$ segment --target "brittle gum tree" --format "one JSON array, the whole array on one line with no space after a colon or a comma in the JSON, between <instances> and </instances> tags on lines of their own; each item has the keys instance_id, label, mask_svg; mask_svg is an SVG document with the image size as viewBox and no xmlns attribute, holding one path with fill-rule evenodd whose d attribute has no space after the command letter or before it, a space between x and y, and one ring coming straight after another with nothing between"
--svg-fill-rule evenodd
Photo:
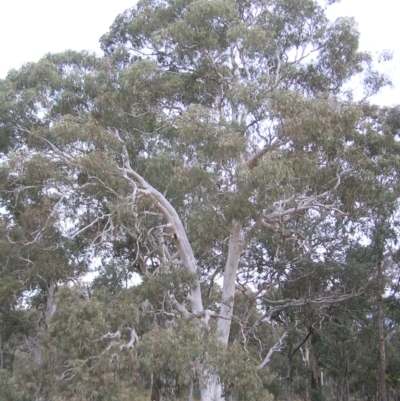
<instances>
[{"instance_id":1,"label":"brittle gum tree","mask_svg":"<svg viewBox=\"0 0 400 401\"><path fill-rule=\"evenodd\" d=\"M386 81L372 70L370 55L358 51L358 34L354 20L345 18L329 22L320 3L312 0L195 0L144 0L117 17L109 32L101 38L103 57L71 51L46 57L9 74L1 84L2 103L0 121L3 148L8 158L4 177L10 184L4 202L11 214L16 210L15 198L28 197L30 187L52 200L53 208L47 221L88 254L111 257L117 243L123 259L137 267L143 275L162 275L175 270L192 273L193 280L184 300L171 293L166 295L177 316L201 327L215 321L216 342L228 346L236 283L247 283L254 291L253 296L267 298L268 292L295 264L286 263L280 271L275 269L282 247L291 248L293 257L303 261L323 258L317 239L323 226L332 226L332 236L324 241L324 247L349 235L345 222L362 216L361 188L375 178L368 168L369 156L364 153L369 142L382 142L381 149L396 146L395 141L371 133L363 128L378 111L366 103L353 101L348 86L350 79L359 76L369 96ZM201 398L205 401L225 399L217 370L207 367L202 371ZM287 299L267 307L251 327L243 326L243 336L254 333L276 311L313 301ZM220 310L210 310L205 307L210 288L218 277L222 278ZM358 293L356 288L351 294L339 292L313 302L315 307L347 300ZM48 172L45 178L33 184L23 180L30 170L39 168ZM45 230L37 229L25 237L27 243L39 241ZM202 292L201 282L209 291Z\"/></svg>"}]
</instances>

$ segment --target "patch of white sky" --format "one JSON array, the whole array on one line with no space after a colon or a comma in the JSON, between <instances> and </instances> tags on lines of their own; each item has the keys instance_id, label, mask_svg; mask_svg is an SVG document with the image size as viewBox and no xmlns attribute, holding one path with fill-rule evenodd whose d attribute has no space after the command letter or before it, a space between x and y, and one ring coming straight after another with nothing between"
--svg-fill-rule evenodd
<instances>
[{"instance_id":1,"label":"patch of white sky","mask_svg":"<svg viewBox=\"0 0 400 401\"><path fill-rule=\"evenodd\" d=\"M375 62L375 67L381 72L386 74L392 81L392 87L386 87L381 90L379 94L375 95L372 100L377 104L388 106L400 104L400 43L398 39L400 36L400 27L396 4L393 0L380 0L379 2L372 0L344 0L329 7L327 14L330 19L334 20L339 17L354 17L358 25L360 36L360 50L370 52ZM384 51L394 54L392 60L385 62L378 63L380 54Z\"/></svg>"},{"instance_id":2,"label":"patch of white sky","mask_svg":"<svg viewBox=\"0 0 400 401\"><path fill-rule=\"evenodd\" d=\"M9 70L19 68L26 62L37 61L46 54L60 52L68 49L92 51L101 54L99 43L99 38L108 31L116 16L125 10L134 6L136 0L118 0L103 2L92 0L72 0L65 2L50 0L15 0L2 2L0 6L0 44L1 48L0 69L0 78L4 78ZM358 24L360 33L360 50L369 51L377 61L380 52L387 50L393 53L393 60L379 65L379 69L391 78L394 86L385 88L373 98L374 102L383 105L392 105L400 103L400 44L397 40L400 36L400 26L396 9L396 3L391 0L344 0L328 7L328 17L333 20L340 16L354 17Z\"/></svg>"},{"instance_id":3,"label":"patch of white sky","mask_svg":"<svg viewBox=\"0 0 400 401\"><path fill-rule=\"evenodd\" d=\"M1 47L0 70L0 78L4 78L10 69L17 69L26 62L37 61L46 54L61 52L69 49L78 51L83 50L91 51L101 54L99 42L100 37L106 33L118 14L131 7L137 2L133 0L117 0L100 2L93 0L72 0L66 1L43 0L16 0L12 1L3 1L0 6L0 43Z\"/></svg>"}]
</instances>

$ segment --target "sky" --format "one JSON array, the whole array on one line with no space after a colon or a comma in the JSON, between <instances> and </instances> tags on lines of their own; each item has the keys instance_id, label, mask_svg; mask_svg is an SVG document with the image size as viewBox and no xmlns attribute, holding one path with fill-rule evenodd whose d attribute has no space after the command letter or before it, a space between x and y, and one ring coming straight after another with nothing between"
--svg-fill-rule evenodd
<instances>
[{"instance_id":1,"label":"sky","mask_svg":"<svg viewBox=\"0 0 400 401\"><path fill-rule=\"evenodd\" d=\"M117 15L134 5L135 0L114 0L110 1L86 0L15 0L11 1L3 0L0 5L0 78L4 78L10 69L18 68L24 63L38 60L47 53L61 52L68 49L96 51L100 54L99 39L107 31ZM395 0L343 0L338 4L331 5L328 15L331 19L341 16L354 17L358 23L361 35L360 42L360 50L369 51L377 59L381 51L388 50L393 52L393 60L389 62L376 64L377 68L389 75L394 85L394 88L386 88L372 100L381 105L389 105L400 104L400 24Z\"/></svg>"}]
</instances>

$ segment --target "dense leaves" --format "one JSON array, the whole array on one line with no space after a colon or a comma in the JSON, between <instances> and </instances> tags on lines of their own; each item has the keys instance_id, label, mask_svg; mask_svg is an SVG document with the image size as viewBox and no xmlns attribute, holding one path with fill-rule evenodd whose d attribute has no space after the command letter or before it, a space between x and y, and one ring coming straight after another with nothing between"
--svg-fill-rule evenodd
<instances>
[{"instance_id":1,"label":"dense leaves","mask_svg":"<svg viewBox=\"0 0 400 401\"><path fill-rule=\"evenodd\" d=\"M124 400L150 393L153 400L199 395L203 401L240 399L249 400L302 396L318 400L329 392L339 400L347 401L351 393L370 400L379 393L384 401L384 387L398 394L398 319L397 315L398 207L400 155L398 107L381 109L365 101L355 101L347 86L355 76L363 82L366 96L375 92L388 81L372 69L371 55L358 51L358 33L354 19L328 20L321 2L285 0L143 0L119 16L100 42L105 56L73 51L47 55L37 63L29 63L0 82L1 219L0 248L0 398L12 400Z\"/></svg>"}]
</instances>

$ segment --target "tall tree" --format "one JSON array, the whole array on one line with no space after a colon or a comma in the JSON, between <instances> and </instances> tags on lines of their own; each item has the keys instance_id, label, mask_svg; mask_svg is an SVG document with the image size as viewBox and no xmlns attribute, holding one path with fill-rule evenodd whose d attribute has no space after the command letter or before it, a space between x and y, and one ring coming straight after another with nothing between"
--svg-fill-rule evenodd
<instances>
[{"instance_id":1,"label":"tall tree","mask_svg":"<svg viewBox=\"0 0 400 401\"><path fill-rule=\"evenodd\" d=\"M216 343L223 348L228 347L237 282L249 286L264 304L263 312L250 325L245 314L239 318L244 337L254 334L279 311L307 305L318 308L336 305L364 292L369 282L353 288L339 287L327 295L326 279L313 287L306 298L270 298L270 291L303 271L322 270L328 257L343 257L337 247L349 239L354 222L369 215L364 203L376 178L397 170L396 156L384 160L391 168L380 173L371 168L371 158L399 148L394 136L381 135L375 107L353 101L345 86L355 74L362 73L367 94L378 90L385 80L370 69L370 55L358 52L358 34L353 19L340 19L330 24L318 2L311 0L209 1L203 0L142 1L118 17L101 42L106 56L99 58L86 53L68 52L49 56L10 73L1 86L0 131L8 139L0 144L8 157L3 166L7 192L3 202L15 225L19 215L19 202L26 198L27 207L43 205L41 217L31 214L22 220L23 235L10 239L25 249L50 239L68 250L67 257L83 263L93 255L107 259L114 257L136 268L144 277L171 274L185 274L192 278L176 292L165 290L163 295L173 314L195 326L198 333L215 329ZM200 358L202 401L226 399L224 364L212 366ZM223 277L219 311L205 306L217 277ZM239 380L233 391L243 392L247 384ZM49 290L59 277L44 279ZM58 240L45 230L57 231Z\"/></svg>"}]
</instances>

